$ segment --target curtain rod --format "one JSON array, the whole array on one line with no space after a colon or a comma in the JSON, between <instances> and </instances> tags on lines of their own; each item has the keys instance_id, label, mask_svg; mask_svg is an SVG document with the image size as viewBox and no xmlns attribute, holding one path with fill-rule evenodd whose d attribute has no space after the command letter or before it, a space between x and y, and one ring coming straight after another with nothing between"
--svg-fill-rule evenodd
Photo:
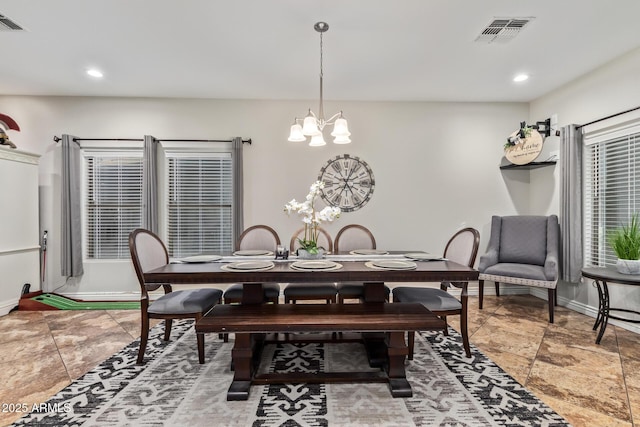
<instances>
[{"instance_id":1,"label":"curtain rod","mask_svg":"<svg viewBox=\"0 0 640 427\"><path fill-rule=\"evenodd\" d=\"M143 142L145 139L119 138L75 138L72 140L76 142L79 141L128 141ZM194 139L193 139L156 139L157 142L234 142L231 140ZM250 138L246 140L242 140L242 143L247 143L252 146L252 139ZM54 135L53 139L56 143L62 140L61 138Z\"/></svg>"},{"instance_id":2,"label":"curtain rod","mask_svg":"<svg viewBox=\"0 0 640 427\"><path fill-rule=\"evenodd\" d=\"M575 127L577 128L575 129L579 129L586 126L600 122L605 120L625 114L640 109L640 106L634 108L604 117Z\"/></svg>"}]
</instances>

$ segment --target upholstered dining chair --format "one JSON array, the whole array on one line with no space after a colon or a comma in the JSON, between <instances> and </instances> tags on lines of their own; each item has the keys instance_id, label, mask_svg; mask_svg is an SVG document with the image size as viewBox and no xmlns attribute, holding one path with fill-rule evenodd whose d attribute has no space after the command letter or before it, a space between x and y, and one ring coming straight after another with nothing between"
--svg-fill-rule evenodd
<instances>
[{"instance_id":1,"label":"upholstered dining chair","mask_svg":"<svg viewBox=\"0 0 640 427\"><path fill-rule=\"evenodd\" d=\"M236 250L267 250L275 252L276 248L280 243L280 238L274 229L266 225L254 225L244 230L241 234L236 244ZM242 302L243 285L239 283L228 287L224 293L224 300L225 304L234 303L238 303ZM263 283L264 302L278 303L280 292L280 286L276 283Z\"/></svg>"},{"instance_id":2,"label":"upholstered dining chair","mask_svg":"<svg viewBox=\"0 0 640 427\"><path fill-rule=\"evenodd\" d=\"M360 249L376 249L376 240L372 233L367 227L357 224L349 224L339 230L334 241L334 249L336 253L342 253ZM338 303L344 303L344 299L362 299L364 296L364 284L355 282L342 282L337 284ZM385 286L387 300L391 290Z\"/></svg>"},{"instance_id":3,"label":"upholstered dining chair","mask_svg":"<svg viewBox=\"0 0 640 427\"><path fill-rule=\"evenodd\" d=\"M556 292L559 270L558 256L559 246L559 227L557 215L543 216L528 216L492 216L490 239L486 253L480 257L478 266L479 276L479 308L483 309L484 280L495 282L496 295L499 296L499 283L506 283L548 289L549 323L554 323L554 307L556 303Z\"/></svg>"},{"instance_id":4,"label":"upholstered dining chair","mask_svg":"<svg viewBox=\"0 0 640 427\"><path fill-rule=\"evenodd\" d=\"M462 336L464 349L467 357L471 357L468 335L467 319L468 303L468 282L460 282L452 283L444 282L440 284L440 288L410 287L397 287L393 289L393 302L413 302L421 303L435 314L445 320L445 327L444 334L448 335L448 327L446 323L448 315L460 315L460 332ZM455 233L448 242L443 253L443 258L471 267L475 264L480 238L479 232L473 228L464 228ZM415 336L415 332L408 332L409 359L413 359ZM448 292L450 285L461 289L460 300Z\"/></svg>"},{"instance_id":5,"label":"upholstered dining chair","mask_svg":"<svg viewBox=\"0 0 640 427\"><path fill-rule=\"evenodd\" d=\"M142 229L136 229L129 234L129 245L132 262L141 288L141 297L140 301L141 313L141 336L137 362L142 365L148 338L150 318L165 319L164 341L169 341L173 319L193 318L197 321L216 304L221 302L223 292L218 289L203 288L173 291L170 284L161 284L145 283L143 273L167 265L169 261L168 253L164 244L158 236L148 230ZM197 346L199 363L204 363L204 334L197 334ZM162 285L165 294L151 302L149 292L159 289Z\"/></svg>"},{"instance_id":6,"label":"upholstered dining chair","mask_svg":"<svg viewBox=\"0 0 640 427\"><path fill-rule=\"evenodd\" d=\"M285 286L284 291L284 295L285 303L294 303L299 300L324 300L328 303L336 303L337 290L335 283L290 283ZM318 246L323 248L329 252L333 252L333 243L330 234L322 228L318 228L319 233ZM304 231L304 227L296 231L293 235L290 242L290 252L293 254L300 246L298 241L303 235Z\"/></svg>"}]
</instances>

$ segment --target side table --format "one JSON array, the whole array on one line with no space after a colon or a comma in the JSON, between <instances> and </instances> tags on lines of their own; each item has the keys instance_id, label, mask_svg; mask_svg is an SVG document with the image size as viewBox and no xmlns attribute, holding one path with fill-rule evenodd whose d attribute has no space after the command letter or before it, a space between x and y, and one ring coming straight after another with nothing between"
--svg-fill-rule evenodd
<instances>
[{"instance_id":1,"label":"side table","mask_svg":"<svg viewBox=\"0 0 640 427\"><path fill-rule=\"evenodd\" d=\"M600 328L596 341L599 345L608 323L608 319L613 319L625 321L633 323L640 323L640 320L636 320L612 315L611 311L630 313L640 315L640 312L632 310L619 308L611 308L608 287L608 282L623 285L640 286L640 275L634 275L622 274L611 268L596 267L582 268L582 276L593 280L596 285L598 291L599 303L598 312L593 330Z\"/></svg>"}]
</instances>

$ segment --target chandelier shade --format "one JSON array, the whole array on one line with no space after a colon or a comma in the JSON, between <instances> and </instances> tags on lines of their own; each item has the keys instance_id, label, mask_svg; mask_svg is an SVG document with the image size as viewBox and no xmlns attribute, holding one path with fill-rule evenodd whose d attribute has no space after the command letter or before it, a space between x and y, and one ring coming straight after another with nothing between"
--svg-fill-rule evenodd
<instances>
[{"instance_id":1,"label":"chandelier shade","mask_svg":"<svg viewBox=\"0 0 640 427\"><path fill-rule=\"evenodd\" d=\"M328 125L333 127L332 135L334 144L346 144L351 142L347 121L344 117L342 111L335 114L327 120L324 116L323 99L323 33L329 29L328 23L323 22L319 22L314 25L314 29L320 34L320 95L318 116L309 109L308 113L304 119L295 118L290 130L288 141L293 142L302 142L310 139L309 146L321 146L326 145L323 134L324 128Z\"/></svg>"}]
</instances>

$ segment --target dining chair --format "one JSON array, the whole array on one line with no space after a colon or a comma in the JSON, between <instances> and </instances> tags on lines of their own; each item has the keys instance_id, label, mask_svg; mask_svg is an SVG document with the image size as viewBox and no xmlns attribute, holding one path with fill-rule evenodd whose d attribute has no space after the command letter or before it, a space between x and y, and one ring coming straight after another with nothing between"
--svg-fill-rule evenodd
<instances>
[{"instance_id":1,"label":"dining chair","mask_svg":"<svg viewBox=\"0 0 640 427\"><path fill-rule=\"evenodd\" d=\"M376 249L376 240L372 233L367 227L357 224L349 224L339 230L334 241L334 248L336 253L342 253L360 249ZM341 282L337 284L338 303L344 303L344 299L355 299L362 300L364 297L364 287L363 283L357 282ZM390 288L385 285L386 299L388 299L390 292Z\"/></svg>"},{"instance_id":2,"label":"dining chair","mask_svg":"<svg viewBox=\"0 0 640 427\"><path fill-rule=\"evenodd\" d=\"M267 250L275 252L277 246L280 245L280 239L276 231L272 228L266 225L254 225L244 230L241 234L236 244L236 250ZM228 287L224 293L224 300L225 304L234 303L240 303L242 300L243 288L243 284L239 283ZM264 302L279 303L280 289L278 283L263 283Z\"/></svg>"},{"instance_id":3,"label":"dining chair","mask_svg":"<svg viewBox=\"0 0 640 427\"><path fill-rule=\"evenodd\" d=\"M393 289L393 303L401 303L406 302L421 303L433 313L445 320L444 334L448 335L447 315L460 315L460 331L466 356L471 357L467 325L468 297L467 282L442 282L439 288L411 287L398 287ZM455 233L447 243L443 255L445 259L473 268L477 255L480 239L479 232L473 228L464 228ZM408 332L409 359L413 359L415 336L415 332ZM461 289L460 300L448 292L450 286Z\"/></svg>"},{"instance_id":4,"label":"dining chair","mask_svg":"<svg viewBox=\"0 0 640 427\"><path fill-rule=\"evenodd\" d=\"M559 271L559 237L560 233L557 215L544 216L526 215L518 216L493 216L491 224L491 235L486 253L480 257L478 266L479 276L479 308L483 309L484 280L495 282L495 294L499 297L499 283L506 283L547 289L548 293L549 323L554 323L554 308L557 298L556 294Z\"/></svg>"},{"instance_id":5,"label":"dining chair","mask_svg":"<svg viewBox=\"0 0 640 427\"><path fill-rule=\"evenodd\" d=\"M223 293L220 289L204 288L173 291L171 284L162 284L146 283L143 276L145 272L167 265L169 261L167 249L159 237L151 231L143 229L136 229L129 234L129 245L132 262L141 288L141 297L140 301L141 313L141 335L137 363L142 365L148 340L149 328L149 318L165 319L164 341L169 341L173 319L193 318L196 322L215 305L221 302ZM204 364L204 334L196 334L199 363ZM158 290L162 286L165 294L151 301L149 291Z\"/></svg>"},{"instance_id":6,"label":"dining chair","mask_svg":"<svg viewBox=\"0 0 640 427\"><path fill-rule=\"evenodd\" d=\"M285 286L284 291L284 295L285 303L295 303L299 300L324 300L328 303L336 303L337 290L335 283L290 283ZM330 234L322 228L318 228L319 233L318 246L323 248L330 253L333 251L333 243ZM302 237L304 232L304 227L296 231L293 235L290 242L290 250L292 254L300 247L298 239Z\"/></svg>"}]
</instances>

